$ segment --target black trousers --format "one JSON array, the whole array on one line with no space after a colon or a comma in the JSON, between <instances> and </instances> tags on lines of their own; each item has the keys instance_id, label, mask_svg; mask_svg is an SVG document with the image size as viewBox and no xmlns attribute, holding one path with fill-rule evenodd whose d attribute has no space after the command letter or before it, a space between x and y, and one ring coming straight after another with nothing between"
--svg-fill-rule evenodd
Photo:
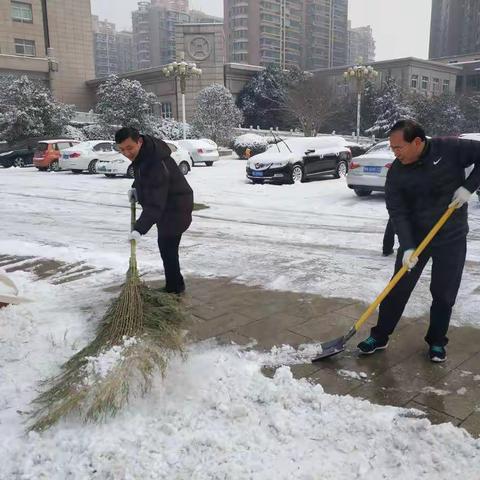
<instances>
[{"instance_id":1,"label":"black trousers","mask_svg":"<svg viewBox=\"0 0 480 480\"><path fill-rule=\"evenodd\" d=\"M385 342L393 332L401 317L412 292L423 270L431 257L432 265L430 288L432 299L430 314L430 324L424 340L431 345L445 346L448 342L447 333L449 326L452 311L460 285L466 256L466 238L437 247L429 247L420 255L417 265L409 272L405 274L392 291L380 305L378 323L371 331L371 336ZM404 249L398 249L395 267L395 274L402 266Z\"/></svg>"},{"instance_id":2,"label":"black trousers","mask_svg":"<svg viewBox=\"0 0 480 480\"><path fill-rule=\"evenodd\" d=\"M388 253L392 252L394 246L395 238L395 233L394 231L392 222L390 218L389 219L386 226L386 227L383 239L383 253Z\"/></svg>"},{"instance_id":3,"label":"black trousers","mask_svg":"<svg viewBox=\"0 0 480 480\"><path fill-rule=\"evenodd\" d=\"M158 244L161 257L163 261L166 284L165 287L167 292L176 293L183 291L185 288L184 280L180 270L179 255L179 247L182 235L173 236L158 236Z\"/></svg>"}]
</instances>

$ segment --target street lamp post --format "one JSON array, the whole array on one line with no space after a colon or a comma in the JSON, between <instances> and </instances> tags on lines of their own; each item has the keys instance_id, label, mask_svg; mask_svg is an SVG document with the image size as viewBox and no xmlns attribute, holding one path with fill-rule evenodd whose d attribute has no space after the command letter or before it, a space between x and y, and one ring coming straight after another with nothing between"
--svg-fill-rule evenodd
<instances>
[{"instance_id":1,"label":"street lamp post","mask_svg":"<svg viewBox=\"0 0 480 480\"><path fill-rule=\"evenodd\" d=\"M173 62L165 66L162 71L166 77L173 77L180 80L180 88L182 96L182 109L183 131L183 138L186 139L186 112L185 99L187 79L195 76L199 76L202 74L202 70L198 68L194 62L186 62L184 59L184 54L182 53L180 62Z\"/></svg>"},{"instance_id":2,"label":"street lamp post","mask_svg":"<svg viewBox=\"0 0 480 480\"><path fill-rule=\"evenodd\" d=\"M357 98L357 126L356 130L357 142L359 142L360 132L361 104L361 96L364 89L366 80L373 80L378 76L378 72L374 70L371 66L356 65L348 68L348 70L343 73L343 75L346 81L353 80L356 82Z\"/></svg>"}]
</instances>

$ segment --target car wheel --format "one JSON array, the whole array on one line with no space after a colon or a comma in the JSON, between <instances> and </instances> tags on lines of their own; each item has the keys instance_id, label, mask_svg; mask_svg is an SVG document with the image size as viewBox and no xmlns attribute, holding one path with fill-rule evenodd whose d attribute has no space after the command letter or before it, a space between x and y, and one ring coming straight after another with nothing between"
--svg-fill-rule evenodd
<instances>
[{"instance_id":1,"label":"car wheel","mask_svg":"<svg viewBox=\"0 0 480 480\"><path fill-rule=\"evenodd\" d=\"M206 166L210 167L212 166L214 162L212 161L207 161L205 162Z\"/></svg>"},{"instance_id":2,"label":"car wheel","mask_svg":"<svg viewBox=\"0 0 480 480\"><path fill-rule=\"evenodd\" d=\"M294 184L298 183L303 182L304 178L304 175L302 166L298 164L297 164L293 166L291 174L291 183Z\"/></svg>"},{"instance_id":3,"label":"car wheel","mask_svg":"<svg viewBox=\"0 0 480 480\"><path fill-rule=\"evenodd\" d=\"M14 160L13 165L13 166L21 168L25 166L25 163L23 158L22 157L18 157Z\"/></svg>"},{"instance_id":4,"label":"car wheel","mask_svg":"<svg viewBox=\"0 0 480 480\"><path fill-rule=\"evenodd\" d=\"M54 160L50 165L49 170L52 171L58 172L60 169L59 165L59 161L58 160Z\"/></svg>"},{"instance_id":5,"label":"car wheel","mask_svg":"<svg viewBox=\"0 0 480 480\"><path fill-rule=\"evenodd\" d=\"M348 172L348 163L345 161L342 160L338 162L334 176L336 178L342 178L346 176Z\"/></svg>"},{"instance_id":6,"label":"car wheel","mask_svg":"<svg viewBox=\"0 0 480 480\"><path fill-rule=\"evenodd\" d=\"M74 169L70 171L74 174L81 174L82 172L82 170Z\"/></svg>"},{"instance_id":7,"label":"car wheel","mask_svg":"<svg viewBox=\"0 0 480 480\"><path fill-rule=\"evenodd\" d=\"M133 165L130 165L127 170L126 175L129 178L134 178L134 172Z\"/></svg>"},{"instance_id":8,"label":"car wheel","mask_svg":"<svg viewBox=\"0 0 480 480\"><path fill-rule=\"evenodd\" d=\"M104 175L108 178L113 178L117 175L115 174L106 174Z\"/></svg>"},{"instance_id":9,"label":"car wheel","mask_svg":"<svg viewBox=\"0 0 480 480\"><path fill-rule=\"evenodd\" d=\"M89 163L88 168L88 172L91 174L96 174L97 172L96 165L98 160L93 160Z\"/></svg>"},{"instance_id":10,"label":"car wheel","mask_svg":"<svg viewBox=\"0 0 480 480\"><path fill-rule=\"evenodd\" d=\"M187 175L190 169L188 163L184 161L182 161L179 166L179 168L183 175Z\"/></svg>"},{"instance_id":11,"label":"car wheel","mask_svg":"<svg viewBox=\"0 0 480 480\"><path fill-rule=\"evenodd\" d=\"M364 197L369 196L372 192L372 190L362 189L354 189L355 194L360 197Z\"/></svg>"}]
</instances>

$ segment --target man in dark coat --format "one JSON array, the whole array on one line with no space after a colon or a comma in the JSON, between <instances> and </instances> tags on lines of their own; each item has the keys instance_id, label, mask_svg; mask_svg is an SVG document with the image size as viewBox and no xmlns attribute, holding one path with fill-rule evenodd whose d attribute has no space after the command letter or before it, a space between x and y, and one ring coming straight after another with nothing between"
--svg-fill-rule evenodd
<instances>
[{"instance_id":1,"label":"man in dark coat","mask_svg":"<svg viewBox=\"0 0 480 480\"><path fill-rule=\"evenodd\" d=\"M135 224L134 229L129 236L129 240L133 239L137 240L148 232L155 223L157 225L159 250L163 261L166 282L165 289L167 293L179 294L185 292L185 283L180 270L179 257L179 247L182 235L189 227L192 221L193 199L193 192L187 181L170 155L171 151L167 144L161 140L145 135L140 135L135 128L122 128L115 134L115 140L120 150L127 158L133 162L134 180L129 196L130 201L138 201L142 207L142 212Z\"/></svg>"},{"instance_id":2,"label":"man in dark coat","mask_svg":"<svg viewBox=\"0 0 480 480\"><path fill-rule=\"evenodd\" d=\"M380 305L378 323L371 331L371 335L357 346L362 354L370 354L387 347L389 338L401 317L411 294L427 262L432 258L432 267L430 288L432 296L429 327L425 340L429 345L429 358L435 362L443 362L446 358L445 346L448 342L447 333L452 311L460 285L466 256L466 242L468 230L468 201L480 184L480 142L455 138L440 138L426 139L424 129L414 121L403 120L396 123L390 131L390 144L396 158L387 175L385 195L388 212L400 245L396 257L395 273L405 264L410 270ZM418 259L413 256L414 251L449 206L457 209ZM465 169L471 165L475 167L466 179Z\"/></svg>"}]
</instances>

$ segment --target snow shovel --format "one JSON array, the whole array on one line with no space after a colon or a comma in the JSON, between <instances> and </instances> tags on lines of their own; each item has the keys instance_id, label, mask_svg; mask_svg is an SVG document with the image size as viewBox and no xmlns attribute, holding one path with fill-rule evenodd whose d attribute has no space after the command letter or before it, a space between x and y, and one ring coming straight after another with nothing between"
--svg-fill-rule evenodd
<instances>
[{"instance_id":1,"label":"snow shovel","mask_svg":"<svg viewBox=\"0 0 480 480\"><path fill-rule=\"evenodd\" d=\"M24 303L32 301L23 297L18 296L18 289L15 284L5 273L0 271L0 307L10 305L8 304L16 305Z\"/></svg>"},{"instance_id":2,"label":"snow shovel","mask_svg":"<svg viewBox=\"0 0 480 480\"><path fill-rule=\"evenodd\" d=\"M352 338L385 298L392 290L408 270L408 266L402 266L379 296L375 300L367 309L358 320L345 335L327 342L321 343L321 352L311 361L314 363L337 354L345 350L347 342ZM412 255L418 257L424 250L457 208L454 206L447 209L446 211L431 230Z\"/></svg>"}]
</instances>

